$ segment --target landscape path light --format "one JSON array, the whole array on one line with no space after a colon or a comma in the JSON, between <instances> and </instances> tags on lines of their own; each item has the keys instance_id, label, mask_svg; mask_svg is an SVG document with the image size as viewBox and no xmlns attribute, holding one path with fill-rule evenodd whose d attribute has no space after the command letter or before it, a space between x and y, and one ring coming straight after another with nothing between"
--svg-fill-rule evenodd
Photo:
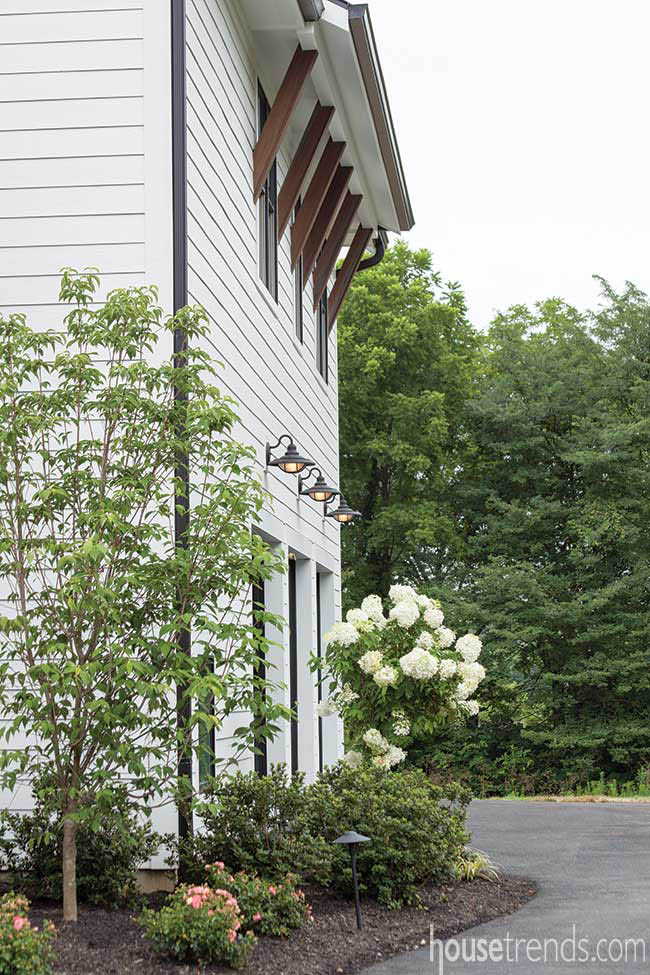
<instances>
[{"instance_id":1,"label":"landscape path light","mask_svg":"<svg viewBox=\"0 0 650 975\"><path fill-rule=\"evenodd\" d=\"M362 843L371 842L370 838L353 831L348 831L334 841L334 844L347 845L351 859L352 871L355 899L355 903L357 926L359 930L362 928L362 921L359 890L356 860L357 854L357 846Z\"/></svg>"}]
</instances>

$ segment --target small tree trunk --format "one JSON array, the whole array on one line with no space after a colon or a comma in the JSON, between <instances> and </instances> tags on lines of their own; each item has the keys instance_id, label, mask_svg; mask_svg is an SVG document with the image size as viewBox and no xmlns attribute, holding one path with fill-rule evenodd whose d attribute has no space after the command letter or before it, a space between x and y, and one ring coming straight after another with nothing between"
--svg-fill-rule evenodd
<instances>
[{"instance_id":1,"label":"small tree trunk","mask_svg":"<svg viewBox=\"0 0 650 975\"><path fill-rule=\"evenodd\" d=\"M67 815L64 818L62 861L63 883L63 918L65 922L77 922L78 918L77 903L77 885L76 870L77 848L77 835L78 823Z\"/></svg>"}]
</instances>

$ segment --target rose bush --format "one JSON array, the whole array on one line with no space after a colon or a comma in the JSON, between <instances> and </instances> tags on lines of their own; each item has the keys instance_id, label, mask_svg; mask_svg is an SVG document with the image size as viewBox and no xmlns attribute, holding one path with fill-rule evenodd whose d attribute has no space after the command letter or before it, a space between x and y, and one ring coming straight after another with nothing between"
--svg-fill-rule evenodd
<instances>
[{"instance_id":1,"label":"rose bush","mask_svg":"<svg viewBox=\"0 0 650 975\"><path fill-rule=\"evenodd\" d=\"M245 966L256 942L253 931L243 932L243 917L236 898L226 889L213 889L206 885L182 885L172 894L167 903L160 911L144 910L139 919L139 923L158 952L180 961L194 962L200 965L223 962L233 968L241 968Z\"/></svg>"},{"instance_id":2,"label":"rose bush","mask_svg":"<svg viewBox=\"0 0 650 975\"><path fill-rule=\"evenodd\" d=\"M0 975L48 975L52 972L54 949L53 943L56 936L55 926L46 920L41 929L31 924L28 916L29 902L26 897L10 893L0 898Z\"/></svg>"},{"instance_id":3,"label":"rose bush","mask_svg":"<svg viewBox=\"0 0 650 975\"><path fill-rule=\"evenodd\" d=\"M313 658L313 668L322 670L330 694L320 707L320 716L337 713L344 718L348 762L354 766L368 760L379 768L387 770L403 762L407 756L410 742L425 739L449 722L478 714L479 706L473 695L486 673L478 660L482 647L480 639L472 633L459 637L444 624L444 614L439 603L409 586L394 585L389 592L390 608L386 617L381 597L374 595L366 596L360 607L349 611L345 621L335 624L325 638L325 659Z\"/></svg>"},{"instance_id":4,"label":"rose bush","mask_svg":"<svg viewBox=\"0 0 650 975\"><path fill-rule=\"evenodd\" d=\"M288 873L282 880L271 883L255 875L240 871L233 875L221 860L217 862L206 866L207 881L213 887L226 888L236 899L243 917L242 924L247 930L251 930L257 935L265 935L287 937L291 929L299 928L311 918L311 907L306 901L304 893L297 888L297 877Z\"/></svg>"}]
</instances>

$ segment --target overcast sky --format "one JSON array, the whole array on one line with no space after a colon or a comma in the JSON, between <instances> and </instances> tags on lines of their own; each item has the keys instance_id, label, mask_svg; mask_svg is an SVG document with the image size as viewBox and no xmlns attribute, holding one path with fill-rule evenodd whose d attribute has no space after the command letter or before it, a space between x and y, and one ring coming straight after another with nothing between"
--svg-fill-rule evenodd
<instances>
[{"instance_id":1,"label":"overcast sky","mask_svg":"<svg viewBox=\"0 0 650 975\"><path fill-rule=\"evenodd\" d=\"M650 1L634 0L369 0L416 219L410 243L430 248L445 279L460 279L468 296L472 321L484 329L497 309L556 295L584 307L597 301L597 288L590 275L600 273L618 287L627 279L650 292Z\"/></svg>"}]
</instances>

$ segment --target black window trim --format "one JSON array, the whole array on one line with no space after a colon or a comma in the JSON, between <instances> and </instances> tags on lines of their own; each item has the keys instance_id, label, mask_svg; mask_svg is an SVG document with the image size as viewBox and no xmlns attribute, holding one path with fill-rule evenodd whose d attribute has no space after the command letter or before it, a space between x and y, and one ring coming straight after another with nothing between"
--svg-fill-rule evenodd
<instances>
[{"instance_id":1,"label":"black window trim","mask_svg":"<svg viewBox=\"0 0 650 975\"><path fill-rule=\"evenodd\" d=\"M278 245L277 222L277 161L274 160L261 192L259 203L259 274L262 281L276 303L278 302ZM268 117L271 107L260 81L258 79L258 129L260 135Z\"/></svg>"}]
</instances>

